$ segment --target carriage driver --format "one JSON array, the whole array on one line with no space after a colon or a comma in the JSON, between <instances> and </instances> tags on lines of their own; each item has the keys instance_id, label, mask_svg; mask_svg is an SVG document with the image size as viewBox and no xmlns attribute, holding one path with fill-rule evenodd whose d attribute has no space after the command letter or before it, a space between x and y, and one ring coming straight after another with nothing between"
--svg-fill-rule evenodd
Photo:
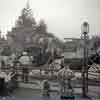
<instances>
[{"instance_id":1,"label":"carriage driver","mask_svg":"<svg viewBox=\"0 0 100 100\"><path fill-rule=\"evenodd\" d=\"M71 84L71 79L74 78L74 74L72 70L69 68L70 64L69 64L66 66L58 72L58 79L60 86L60 91L61 99L70 99L74 98L74 96L73 92L74 92L72 87Z\"/></svg>"}]
</instances>

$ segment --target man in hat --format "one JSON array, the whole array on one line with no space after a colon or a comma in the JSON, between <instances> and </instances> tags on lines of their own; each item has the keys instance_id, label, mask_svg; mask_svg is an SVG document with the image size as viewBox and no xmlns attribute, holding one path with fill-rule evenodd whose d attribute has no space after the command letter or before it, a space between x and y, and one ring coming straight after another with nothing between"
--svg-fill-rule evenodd
<instances>
[{"instance_id":1,"label":"man in hat","mask_svg":"<svg viewBox=\"0 0 100 100\"><path fill-rule=\"evenodd\" d=\"M23 77L22 78L24 82L27 82L28 80L28 66L31 65L32 62L30 57L28 56L27 52L23 52L23 54L20 58L19 61L23 67Z\"/></svg>"},{"instance_id":2,"label":"man in hat","mask_svg":"<svg viewBox=\"0 0 100 100\"><path fill-rule=\"evenodd\" d=\"M50 96L50 84L48 80L49 79L43 81L43 89L42 94L43 98L49 98Z\"/></svg>"},{"instance_id":3,"label":"man in hat","mask_svg":"<svg viewBox=\"0 0 100 100\"><path fill-rule=\"evenodd\" d=\"M68 65L66 66L58 72L58 80L60 84L61 89L60 87L61 91L60 90L61 95L61 98L64 99L70 99L74 98L73 93L73 89L71 85L71 80L74 76L74 72L73 74L72 70L70 70L69 66L71 65Z\"/></svg>"}]
</instances>

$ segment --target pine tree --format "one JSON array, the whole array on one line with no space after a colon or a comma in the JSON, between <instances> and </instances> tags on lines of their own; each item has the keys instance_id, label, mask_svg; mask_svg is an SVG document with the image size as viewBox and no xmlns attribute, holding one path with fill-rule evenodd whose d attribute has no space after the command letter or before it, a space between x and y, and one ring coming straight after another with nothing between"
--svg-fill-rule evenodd
<instances>
[{"instance_id":1,"label":"pine tree","mask_svg":"<svg viewBox=\"0 0 100 100\"><path fill-rule=\"evenodd\" d=\"M24 27L32 27L36 25L36 22L33 16L32 10L29 5L28 2L26 6L26 7L22 9L21 16L20 15L16 23L16 26L19 27L23 26Z\"/></svg>"},{"instance_id":2,"label":"pine tree","mask_svg":"<svg viewBox=\"0 0 100 100\"><path fill-rule=\"evenodd\" d=\"M37 27L37 32L40 34L46 34L47 32L47 26L44 21L45 20L40 20L39 25Z\"/></svg>"}]
</instances>

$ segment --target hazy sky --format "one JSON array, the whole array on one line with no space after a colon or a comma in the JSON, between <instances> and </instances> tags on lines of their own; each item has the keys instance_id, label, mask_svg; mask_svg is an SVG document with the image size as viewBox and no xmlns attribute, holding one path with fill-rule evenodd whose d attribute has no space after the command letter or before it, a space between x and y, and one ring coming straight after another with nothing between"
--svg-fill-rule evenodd
<instances>
[{"instance_id":1,"label":"hazy sky","mask_svg":"<svg viewBox=\"0 0 100 100\"><path fill-rule=\"evenodd\" d=\"M81 30L80 28L83 21L88 21L90 25L90 34L100 34L100 0L30 0L30 5L33 11L34 17L35 17L37 22L41 19L44 19L48 27L48 31L53 33L57 36L61 38L61 39L65 37L79 37L81 32ZM0 27L4 34L6 31L11 29L12 26L14 26L16 20L20 14L23 7L25 7L27 0L0 0Z\"/></svg>"}]
</instances>

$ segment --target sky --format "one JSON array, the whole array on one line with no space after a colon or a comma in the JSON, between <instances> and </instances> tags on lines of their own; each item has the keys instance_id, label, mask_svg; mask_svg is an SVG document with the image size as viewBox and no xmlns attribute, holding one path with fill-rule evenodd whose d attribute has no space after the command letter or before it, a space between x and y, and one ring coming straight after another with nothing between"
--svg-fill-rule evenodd
<instances>
[{"instance_id":1,"label":"sky","mask_svg":"<svg viewBox=\"0 0 100 100\"><path fill-rule=\"evenodd\" d=\"M90 26L90 30L89 34L92 35L100 35L100 0L30 0L30 7L31 7L33 11L33 15L37 22L38 23L40 19L44 19L46 24L47 24L48 30L48 32L54 33L53 34L61 39L65 38L76 37L80 37L81 33L81 24L85 21L87 21L88 22ZM0 0L0 28L2 32L2 34L6 34L8 30L9 32L13 26L14 28L15 22L17 19L19 15L20 17L21 11L25 6L27 2L27 0Z\"/></svg>"}]
</instances>

